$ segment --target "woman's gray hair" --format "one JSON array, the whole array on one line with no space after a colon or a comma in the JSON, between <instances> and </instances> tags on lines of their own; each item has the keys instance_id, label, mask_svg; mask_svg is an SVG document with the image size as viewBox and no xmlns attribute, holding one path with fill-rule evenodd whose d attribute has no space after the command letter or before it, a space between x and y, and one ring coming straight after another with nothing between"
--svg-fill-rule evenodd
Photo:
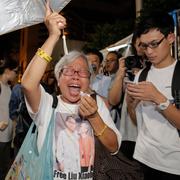
<instances>
[{"instance_id":1,"label":"woman's gray hair","mask_svg":"<svg viewBox=\"0 0 180 180\"><path fill-rule=\"evenodd\" d=\"M69 64L75 60L80 57L82 57L88 65L88 69L91 73L91 68L88 62L86 55L84 53L74 50L75 51L70 51L68 54L63 56L58 62L55 66L54 72L57 82L59 78L59 75L63 67Z\"/></svg>"}]
</instances>

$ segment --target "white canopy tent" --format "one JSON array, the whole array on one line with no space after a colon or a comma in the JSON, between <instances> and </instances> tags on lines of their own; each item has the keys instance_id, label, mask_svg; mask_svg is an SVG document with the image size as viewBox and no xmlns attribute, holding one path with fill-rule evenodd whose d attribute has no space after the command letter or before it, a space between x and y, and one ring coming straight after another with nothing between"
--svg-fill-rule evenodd
<instances>
[{"instance_id":1,"label":"white canopy tent","mask_svg":"<svg viewBox=\"0 0 180 180\"><path fill-rule=\"evenodd\" d=\"M126 46L126 50L123 55L126 56L128 55L129 51L129 49L132 37L132 34L130 34L130 35L120 40L115 43L110 45L103 49L101 51L104 57L105 57L108 52L111 51L116 51L122 48L125 48Z\"/></svg>"},{"instance_id":2,"label":"white canopy tent","mask_svg":"<svg viewBox=\"0 0 180 180\"><path fill-rule=\"evenodd\" d=\"M116 51L122 48L127 47L123 54L123 56L127 56L132 52L130 51L129 50L129 49L132 37L132 34L130 34L130 35L120 40L115 43L110 45L100 51L102 52L104 57L105 57L108 52L111 51ZM174 20L175 25L174 30L175 28L174 32L176 37L175 43L174 41L174 46L172 50L172 52L175 58L177 59L180 55L180 45L179 47L180 39L179 41L180 37L179 38L180 30L180 9L176 10L175 10L169 13L172 15L172 16Z\"/></svg>"}]
</instances>

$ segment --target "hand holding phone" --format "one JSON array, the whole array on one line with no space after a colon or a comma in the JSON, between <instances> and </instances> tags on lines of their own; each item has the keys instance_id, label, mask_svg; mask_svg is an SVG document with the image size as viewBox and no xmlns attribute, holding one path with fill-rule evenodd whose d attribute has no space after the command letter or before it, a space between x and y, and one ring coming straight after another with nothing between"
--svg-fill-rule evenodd
<instances>
[{"instance_id":1,"label":"hand holding phone","mask_svg":"<svg viewBox=\"0 0 180 180\"><path fill-rule=\"evenodd\" d=\"M126 80L123 81L127 84L136 84L134 81Z\"/></svg>"}]
</instances>

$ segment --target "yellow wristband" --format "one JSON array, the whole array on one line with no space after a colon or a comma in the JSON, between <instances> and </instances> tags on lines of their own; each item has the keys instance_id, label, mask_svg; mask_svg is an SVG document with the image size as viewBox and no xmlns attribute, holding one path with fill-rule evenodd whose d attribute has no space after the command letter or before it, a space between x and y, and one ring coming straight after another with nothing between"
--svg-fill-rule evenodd
<instances>
[{"instance_id":1,"label":"yellow wristband","mask_svg":"<svg viewBox=\"0 0 180 180\"><path fill-rule=\"evenodd\" d=\"M37 50L36 55L43 59L49 63L52 59L52 57L48 55L45 51L40 48L38 48L38 52Z\"/></svg>"},{"instance_id":2,"label":"yellow wristband","mask_svg":"<svg viewBox=\"0 0 180 180\"><path fill-rule=\"evenodd\" d=\"M95 132L95 136L99 137L102 136L107 128L107 125L104 125L104 128L100 131L102 132L96 133Z\"/></svg>"}]
</instances>

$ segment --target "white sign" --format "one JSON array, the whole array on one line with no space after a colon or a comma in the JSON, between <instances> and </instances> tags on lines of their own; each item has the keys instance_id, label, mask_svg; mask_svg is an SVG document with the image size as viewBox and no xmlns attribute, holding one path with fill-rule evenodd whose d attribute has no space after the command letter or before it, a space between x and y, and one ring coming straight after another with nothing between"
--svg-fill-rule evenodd
<instances>
[{"instance_id":1,"label":"white sign","mask_svg":"<svg viewBox=\"0 0 180 180\"><path fill-rule=\"evenodd\" d=\"M42 23L44 18L45 12L45 5L46 1L44 0L0 0L0 35L13 31L29 26L34 25L40 23ZM58 12L59 12L72 0L50 0L50 7L54 10Z\"/></svg>"}]
</instances>

